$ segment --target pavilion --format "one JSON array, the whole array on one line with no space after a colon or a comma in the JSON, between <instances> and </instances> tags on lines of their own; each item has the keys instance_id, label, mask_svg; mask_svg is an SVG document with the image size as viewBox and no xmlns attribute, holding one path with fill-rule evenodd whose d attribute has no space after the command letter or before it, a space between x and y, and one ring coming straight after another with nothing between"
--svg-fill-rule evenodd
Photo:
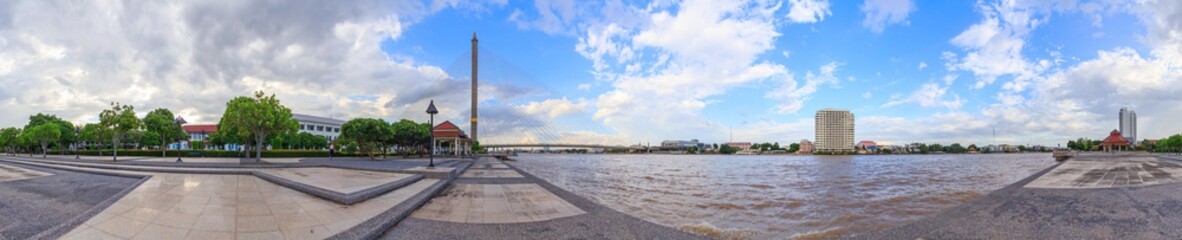
<instances>
[{"instance_id":1,"label":"pavilion","mask_svg":"<svg viewBox=\"0 0 1182 240\"><path fill-rule=\"evenodd\" d=\"M449 121L445 121L433 127L434 143L433 141L432 146L435 151L441 150L445 153L450 152L455 155L467 154L469 152L471 144L471 139L457 126ZM450 146L444 150L444 145Z\"/></svg>"},{"instance_id":2,"label":"pavilion","mask_svg":"<svg viewBox=\"0 0 1182 240\"><path fill-rule=\"evenodd\" d=\"M1103 140L1100 146L1105 152L1112 152L1118 150L1122 150L1127 147L1131 146L1128 140L1121 135L1120 131L1114 129L1111 131L1109 136Z\"/></svg>"}]
</instances>

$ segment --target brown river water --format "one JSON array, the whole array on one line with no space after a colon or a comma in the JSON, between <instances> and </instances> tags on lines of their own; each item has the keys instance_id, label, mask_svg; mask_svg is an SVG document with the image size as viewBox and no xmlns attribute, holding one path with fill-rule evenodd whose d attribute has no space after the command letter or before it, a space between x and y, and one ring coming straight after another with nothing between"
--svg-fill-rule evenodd
<instances>
[{"instance_id":1,"label":"brown river water","mask_svg":"<svg viewBox=\"0 0 1182 240\"><path fill-rule=\"evenodd\" d=\"M643 219L697 234L726 239L827 239L869 233L905 224L970 201L1029 176L1054 164L1052 157L1048 154L881 155L875 156L740 156L708 155L520 155L514 165L567 190L624 213Z\"/></svg>"}]
</instances>

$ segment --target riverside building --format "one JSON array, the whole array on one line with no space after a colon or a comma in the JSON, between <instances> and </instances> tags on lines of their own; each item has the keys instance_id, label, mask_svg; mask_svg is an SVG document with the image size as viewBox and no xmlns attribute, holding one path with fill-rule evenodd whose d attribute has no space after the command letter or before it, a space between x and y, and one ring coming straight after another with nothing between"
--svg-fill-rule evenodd
<instances>
[{"instance_id":1,"label":"riverside building","mask_svg":"<svg viewBox=\"0 0 1182 240\"><path fill-rule=\"evenodd\" d=\"M815 150L821 152L850 152L854 151L854 115L847 110L825 108L816 112L815 121Z\"/></svg>"},{"instance_id":2,"label":"riverside building","mask_svg":"<svg viewBox=\"0 0 1182 240\"><path fill-rule=\"evenodd\" d=\"M1132 145L1137 145L1137 121L1136 112L1129 110L1126 108L1121 108L1119 114L1119 131L1124 138Z\"/></svg>"}]
</instances>

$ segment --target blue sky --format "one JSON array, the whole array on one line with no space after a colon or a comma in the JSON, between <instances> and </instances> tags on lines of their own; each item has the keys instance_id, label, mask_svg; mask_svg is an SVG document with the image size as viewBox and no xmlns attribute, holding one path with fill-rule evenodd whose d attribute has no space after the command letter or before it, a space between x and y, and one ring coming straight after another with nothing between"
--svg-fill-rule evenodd
<instances>
[{"instance_id":1,"label":"blue sky","mask_svg":"<svg viewBox=\"0 0 1182 240\"><path fill-rule=\"evenodd\" d=\"M0 105L14 113L0 119L3 125L22 125L26 115L46 111L80 123L94 121L100 108L112 101L131 103L143 111L164 106L200 122L215 122L230 97L260 90L271 92L298 112L342 118L365 117L425 120L420 108L431 99L441 106L441 116L466 128L469 43L473 31L479 35L481 50L481 135L487 143L562 142L630 144L694 138L714 142L734 141L791 142L812 138L812 113L821 108L850 109L857 117L857 140L875 140L885 143L931 142L992 143L1007 143L1055 145L1077 137L1101 138L1117 125L1116 111L1125 105L1139 112L1138 138L1157 138L1181 132L1179 87L1182 65L1182 5L1177 1L925 1L894 0L838 1L810 0L696 1L356 1L284 4L257 2L231 5L207 2L113 4L93 1L80 8L66 8L51 1L0 3L0 56L18 61L0 61L0 83L13 87L0 90ZM49 93L30 93L14 89L58 89Z\"/></svg>"}]
</instances>

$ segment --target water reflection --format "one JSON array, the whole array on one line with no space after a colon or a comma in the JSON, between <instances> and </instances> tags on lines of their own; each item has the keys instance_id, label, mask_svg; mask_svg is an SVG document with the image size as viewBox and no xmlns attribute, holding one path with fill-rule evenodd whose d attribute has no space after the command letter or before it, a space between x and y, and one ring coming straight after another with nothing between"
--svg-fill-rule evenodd
<instances>
[{"instance_id":1,"label":"water reflection","mask_svg":"<svg viewBox=\"0 0 1182 240\"><path fill-rule=\"evenodd\" d=\"M663 155L521 155L515 165L570 191L625 213L651 221L693 232L723 238L753 239L830 238L879 230L907 223L969 201L1055 164L1048 154L994 154L987 155L843 156L685 156Z\"/></svg>"}]
</instances>

